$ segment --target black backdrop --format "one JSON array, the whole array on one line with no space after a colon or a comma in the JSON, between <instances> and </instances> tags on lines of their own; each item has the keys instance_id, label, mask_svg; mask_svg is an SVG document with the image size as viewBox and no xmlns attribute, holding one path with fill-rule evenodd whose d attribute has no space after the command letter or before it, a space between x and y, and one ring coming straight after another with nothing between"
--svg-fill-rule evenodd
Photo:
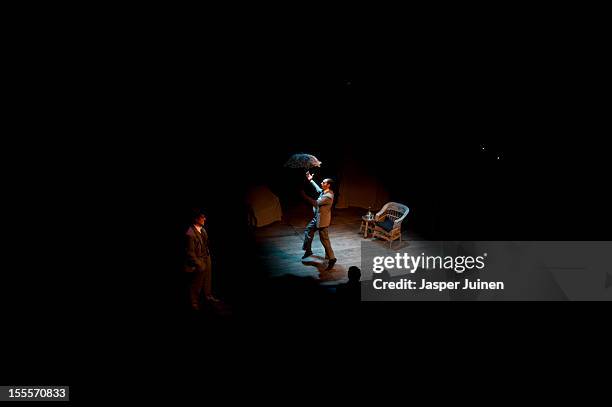
<instances>
[{"instance_id":1,"label":"black backdrop","mask_svg":"<svg viewBox=\"0 0 612 407\"><path fill-rule=\"evenodd\" d=\"M3 272L2 297L7 325L7 368L14 383L82 382L102 364L131 379L142 376L145 367L161 362L160 347L176 357L177 349L186 348L185 365L196 365L193 335L165 319L178 302L177 277L182 259L182 238L191 208L200 207L207 211L221 297L236 305L234 316L268 316L247 310L251 299L257 299L263 275L253 261L255 247L244 214L243 194L253 179L273 179L282 155L298 150L319 152L332 167L336 157L387 137L398 137L401 148L382 145L377 153L384 158L395 152L404 158L379 173L380 181L394 187L393 196L415 200L420 214L436 221L437 228L427 231L432 238L487 239L610 239L607 148L600 136L609 134L602 98L609 94L608 65L599 35L584 29L584 38L555 30L517 36L514 29L490 38L490 27L471 36L434 35L433 28L388 49L350 35L343 41L316 40L309 45L281 43L282 32L274 33L275 41L244 35L232 42L226 29L211 36L181 30L189 24L155 23L152 30L134 26L135 36L121 34L109 39L107 23L91 37L79 36L80 30L65 29L57 39L52 34L59 30L16 32L28 43L18 47L16 83L21 87L12 104L20 109L19 126L6 150L8 218L18 226L5 249L16 258ZM543 328L565 326L567 315L529 304L505 308L524 311L497 314L500 308L486 303L495 318L466 325L491 328L487 333L524 340L521 329L526 315ZM410 305L410 326L448 326L450 320L438 318L456 313L430 305ZM388 328L391 307L373 306L376 326L359 321L359 328ZM228 333L206 321L197 321L207 340ZM237 336L231 354L247 348L255 330ZM573 307L576 322L597 313ZM269 309L284 317L294 311L279 303ZM136 354L139 376L125 369ZM341 330L343 319L338 318L325 327ZM209 341L207 355L224 348ZM226 352L217 366L232 366ZM97 397L101 391L91 379L92 396ZM455 332L467 333L464 317ZM598 326L580 322L578 331ZM549 349L549 343L534 343L534 348ZM493 154L479 153L483 143ZM393 303L397 315L405 309ZM171 375L183 370L166 369ZM482 314L483 304L473 314Z\"/></svg>"},{"instance_id":2,"label":"black backdrop","mask_svg":"<svg viewBox=\"0 0 612 407\"><path fill-rule=\"evenodd\" d=\"M209 226L219 272L219 285L230 288L226 297L243 298L260 276L253 258L256 248L248 226L244 196L249 185L263 181L278 188L282 164L291 152L310 152L319 156L332 176L347 156L361 156L365 147L377 158L369 165L380 182L388 187L392 198L415 207L413 226L431 239L476 240L508 240L603 239L609 237L604 147L598 139L599 129L593 117L601 108L591 92L596 83L585 73L566 63L565 51L551 49L545 54L503 48L485 57L468 52L448 58L434 55L410 56L393 60L337 57L325 60L292 54L284 58L265 54L216 59L204 68L199 60L178 58L169 80L152 88L152 110L141 112L156 136L145 139L136 150L145 158L146 170L139 164L151 203L157 210L155 217L168 254L165 270L170 277L180 264L182 253L181 239L191 208L203 208L210 216Z\"/></svg>"}]
</instances>

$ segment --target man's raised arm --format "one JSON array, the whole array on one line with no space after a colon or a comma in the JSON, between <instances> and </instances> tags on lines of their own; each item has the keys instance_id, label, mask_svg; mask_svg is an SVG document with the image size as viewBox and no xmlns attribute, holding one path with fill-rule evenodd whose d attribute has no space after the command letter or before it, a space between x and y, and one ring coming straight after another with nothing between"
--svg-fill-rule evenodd
<instances>
[{"instance_id":1,"label":"man's raised arm","mask_svg":"<svg viewBox=\"0 0 612 407\"><path fill-rule=\"evenodd\" d=\"M306 176L307 178L317 191L319 193L323 192L322 191L322 188L318 185L316 183L313 179L314 177L314 175L309 172L306 172Z\"/></svg>"}]
</instances>

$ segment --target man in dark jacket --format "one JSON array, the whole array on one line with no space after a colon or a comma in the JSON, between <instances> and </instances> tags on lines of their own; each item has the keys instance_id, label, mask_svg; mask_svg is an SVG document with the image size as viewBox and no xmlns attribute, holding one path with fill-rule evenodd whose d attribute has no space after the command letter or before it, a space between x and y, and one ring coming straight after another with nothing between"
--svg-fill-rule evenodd
<instances>
[{"instance_id":1,"label":"man in dark jacket","mask_svg":"<svg viewBox=\"0 0 612 407\"><path fill-rule=\"evenodd\" d=\"M199 310L200 306L200 296L203 291L206 300L210 302L215 302L219 301L212 295L212 283L211 260L208 242L208 236L204 226L206 222L206 217L203 213L197 213L194 218L193 224L186 233L186 255L185 272L190 274L189 285L189 292L192 309Z\"/></svg>"}]
</instances>

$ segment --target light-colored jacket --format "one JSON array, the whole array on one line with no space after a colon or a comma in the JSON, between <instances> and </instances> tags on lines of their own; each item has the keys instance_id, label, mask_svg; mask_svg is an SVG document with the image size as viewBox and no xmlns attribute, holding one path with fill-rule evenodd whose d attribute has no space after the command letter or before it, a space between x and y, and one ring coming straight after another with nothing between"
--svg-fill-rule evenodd
<instances>
[{"instance_id":1,"label":"light-colored jacket","mask_svg":"<svg viewBox=\"0 0 612 407\"><path fill-rule=\"evenodd\" d=\"M334 193L330 189L326 194L318 184L311 179L311 183L319 194L319 198L317 200L313 200L313 208L314 216L316 220L318 229L319 228L329 227L331 223L331 214L334 198Z\"/></svg>"}]
</instances>

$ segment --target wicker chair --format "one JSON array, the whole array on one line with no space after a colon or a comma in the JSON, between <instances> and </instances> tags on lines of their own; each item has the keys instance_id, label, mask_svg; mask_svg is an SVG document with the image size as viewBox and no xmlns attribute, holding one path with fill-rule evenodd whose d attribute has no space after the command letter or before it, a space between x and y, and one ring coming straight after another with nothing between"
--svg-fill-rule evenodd
<instances>
[{"instance_id":1,"label":"wicker chair","mask_svg":"<svg viewBox=\"0 0 612 407\"><path fill-rule=\"evenodd\" d=\"M389 241L391 249L392 241L399 239L401 243L401 225L403 220L405 219L409 212L409 208L405 205L393 202L389 202L375 215L376 224L373 236L375 238L380 238Z\"/></svg>"}]
</instances>

